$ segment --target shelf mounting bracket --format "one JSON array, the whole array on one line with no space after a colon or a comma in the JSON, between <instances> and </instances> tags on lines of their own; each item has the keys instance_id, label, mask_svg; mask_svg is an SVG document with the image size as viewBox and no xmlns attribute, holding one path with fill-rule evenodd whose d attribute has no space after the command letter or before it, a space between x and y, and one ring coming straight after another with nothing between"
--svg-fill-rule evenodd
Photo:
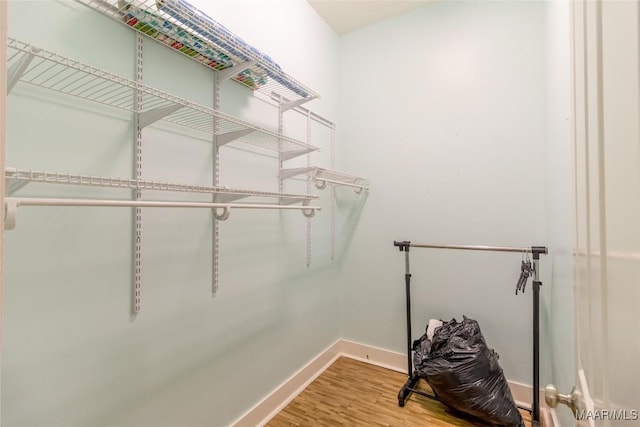
<instances>
[{"instance_id":1,"label":"shelf mounting bracket","mask_svg":"<svg viewBox=\"0 0 640 427\"><path fill-rule=\"evenodd\" d=\"M315 96L311 96L313 97L309 97L298 99L298 100L283 102L281 104L281 108L283 112L297 107L316 98Z\"/></svg>"},{"instance_id":2,"label":"shelf mounting bracket","mask_svg":"<svg viewBox=\"0 0 640 427\"><path fill-rule=\"evenodd\" d=\"M286 151L281 153L281 158L284 162L284 160L289 160L294 158L311 152L315 150L316 149L310 148L305 148L305 149Z\"/></svg>"},{"instance_id":3,"label":"shelf mounting bracket","mask_svg":"<svg viewBox=\"0 0 640 427\"><path fill-rule=\"evenodd\" d=\"M254 132L254 129L246 128L228 132L221 134L217 135L217 143L218 147L220 147L242 137Z\"/></svg>"},{"instance_id":4,"label":"shelf mounting bracket","mask_svg":"<svg viewBox=\"0 0 640 427\"><path fill-rule=\"evenodd\" d=\"M15 178L17 174L17 169L8 167L5 170L6 195L12 195L19 190L27 185L30 182L26 180L20 180Z\"/></svg>"},{"instance_id":5,"label":"shelf mounting bracket","mask_svg":"<svg viewBox=\"0 0 640 427\"><path fill-rule=\"evenodd\" d=\"M281 173L282 179L286 179L294 177L294 176L306 174L310 172L316 168L312 167L303 167L301 168L282 169Z\"/></svg>"},{"instance_id":6,"label":"shelf mounting bracket","mask_svg":"<svg viewBox=\"0 0 640 427\"><path fill-rule=\"evenodd\" d=\"M160 107L155 109L139 113L139 117L138 122L140 129L144 128L165 117L177 111L183 107L177 104L164 107Z\"/></svg>"},{"instance_id":7,"label":"shelf mounting bracket","mask_svg":"<svg viewBox=\"0 0 640 427\"><path fill-rule=\"evenodd\" d=\"M232 77L238 74L252 66L256 64L256 61L245 61L247 62L240 63L230 68L225 69L220 71L218 71L218 75L219 81L227 80Z\"/></svg>"},{"instance_id":8,"label":"shelf mounting bracket","mask_svg":"<svg viewBox=\"0 0 640 427\"><path fill-rule=\"evenodd\" d=\"M30 64L34 58L34 55L31 53L26 53L14 64L13 64L7 72L7 95L8 95L27 69Z\"/></svg>"},{"instance_id":9,"label":"shelf mounting bracket","mask_svg":"<svg viewBox=\"0 0 640 427\"><path fill-rule=\"evenodd\" d=\"M10 178L8 178L7 181L7 195L12 195L22 188L26 186L29 182L28 181L18 180Z\"/></svg>"},{"instance_id":10,"label":"shelf mounting bracket","mask_svg":"<svg viewBox=\"0 0 640 427\"><path fill-rule=\"evenodd\" d=\"M250 196L245 195L233 194L221 193L216 193L214 196L214 203L230 203Z\"/></svg>"}]
</instances>

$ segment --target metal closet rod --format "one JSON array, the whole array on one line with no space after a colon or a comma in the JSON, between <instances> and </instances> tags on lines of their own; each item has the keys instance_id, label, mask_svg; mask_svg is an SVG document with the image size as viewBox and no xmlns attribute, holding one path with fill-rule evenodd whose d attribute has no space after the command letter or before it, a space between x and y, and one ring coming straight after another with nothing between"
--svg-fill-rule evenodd
<instances>
[{"instance_id":1,"label":"metal closet rod","mask_svg":"<svg viewBox=\"0 0 640 427\"><path fill-rule=\"evenodd\" d=\"M541 246L524 247L504 246L492 246L470 245L453 245L431 244L418 244L407 241L394 241L394 246L400 247L400 250L410 247L423 248L448 249L465 250L490 251L499 252L515 252L522 253L545 254L549 253L547 247Z\"/></svg>"},{"instance_id":2,"label":"metal closet rod","mask_svg":"<svg viewBox=\"0 0 640 427\"><path fill-rule=\"evenodd\" d=\"M5 229L11 229L15 228L17 208L21 206L54 206L99 207L147 207L170 208L205 208L214 209L214 216L219 220L226 220L229 216L230 209L257 209L300 210L305 216L310 217L314 216L315 212L322 209L316 206L298 206L267 204L243 204L221 203L193 202L153 201L84 199L44 198L23 198L5 197L6 216ZM222 213L217 212L222 209Z\"/></svg>"},{"instance_id":3,"label":"metal closet rod","mask_svg":"<svg viewBox=\"0 0 640 427\"><path fill-rule=\"evenodd\" d=\"M342 181L324 178L318 177L317 179L316 177L317 187L320 189L325 188L326 184L326 183L330 183L343 186L347 186L352 187L357 190L361 190L363 189L368 190L369 188L368 186L364 185L350 183Z\"/></svg>"}]
</instances>

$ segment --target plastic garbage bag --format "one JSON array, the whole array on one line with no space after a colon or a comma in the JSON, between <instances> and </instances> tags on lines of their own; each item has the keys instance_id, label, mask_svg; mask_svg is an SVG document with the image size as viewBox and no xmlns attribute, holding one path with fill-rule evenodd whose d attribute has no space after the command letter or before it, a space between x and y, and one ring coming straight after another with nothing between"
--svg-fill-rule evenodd
<instances>
[{"instance_id":1,"label":"plastic garbage bag","mask_svg":"<svg viewBox=\"0 0 640 427\"><path fill-rule=\"evenodd\" d=\"M413 359L413 366L415 367L422 363L422 360L427 358L429 356L431 349L431 344L435 331L438 327L442 326L443 322L437 319L430 319L427 325L426 332L420 339L415 341L413 345L414 354Z\"/></svg>"},{"instance_id":2,"label":"plastic garbage bag","mask_svg":"<svg viewBox=\"0 0 640 427\"><path fill-rule=\"evenodd\" d=\"M475 320L463 316L463 322L458 322L454 319L435 329L432 341L425 335L414 342L414 365L416 373L427 381L440 401L453 409L476 417L486 422L500 426L511 427L524 426L523 421L511 394L508 384L498 361L498 355L487 346L478 324Z\"/></svg>"}]
</instances>

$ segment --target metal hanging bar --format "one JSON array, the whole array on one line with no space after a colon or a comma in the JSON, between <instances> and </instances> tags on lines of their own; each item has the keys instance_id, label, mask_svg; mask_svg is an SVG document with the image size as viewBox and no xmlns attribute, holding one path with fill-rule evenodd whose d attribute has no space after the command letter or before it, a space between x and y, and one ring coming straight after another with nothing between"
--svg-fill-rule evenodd
<instances>
[{"instance_id":1,"label":"metal hanging bar","mask_svg":"<svg viewBox=\"0 0 640 427\"><path fill-rule=\"evenodd\" d=\"M228 218L230 209L242 209L297 210L301 211L305 216L310 217L314 215L316 211L321 210L319 206L311 206L305 205L299 206L264 204L242 204L193 202L154 201L132 200L111 200L89 199L24 198L8 197L3 200L5 200L6 217L5 229L14 229L16 224L17 208L21 206L56 206L79 207L123 207L146 208L152 207L159 208L205 208L214 209L215 216L219 219ZM222 213L217 212L221 208Z\"/></svg>"},{"instance_id":2,"label":"metal hanging bar","mask_svg":"<svg viewBox=\"0 0 640 427\"><path fill-rule=\"evenodd\" d=\"M525 247L503 246L492 246L470 245L453 245L431 244L417 244L404 241L400 242L394 241L394 246L407 246L418 248L452 249L459 250L472 250L483 251L506 252L528 253L535 254L535 253L542 254L547 254L548 252L547 248L539 246Z\"/></svg>"},{"instance_id":3,"label":"metal hanging bar","mask_svg":"<svg viewBox=\"0 0 640 427\"><path fill-rule=\"evenodd\" d=\"M326 183L330 183L342 186L346 186L353 187L356 192L359 192L364 189L367 190L370 188L366 185L362 185L345 182L332 179L322 178L316 178L316 186L318 189L322 189L326 188Z\"/></svg>"},{"instance_id":4,"label":"metal hanging bar","mask_svg":"<svg viewBox=\"0 0 640 427\"><path fill-rule=\"evenodd\" d=\"M17 202L17 206L63 206L94 207L160 207L169 208L173 207L180 208L219 208L248 209L306 210L321 210L321 207L315 206L296 206L269 204L241 204L225 203L191 202L157 201L133 200L113 200L91 199L40 198L24 197L20 198L12 197L7 197L4 201L13 201Z\"/></svg>"}]
</instances>

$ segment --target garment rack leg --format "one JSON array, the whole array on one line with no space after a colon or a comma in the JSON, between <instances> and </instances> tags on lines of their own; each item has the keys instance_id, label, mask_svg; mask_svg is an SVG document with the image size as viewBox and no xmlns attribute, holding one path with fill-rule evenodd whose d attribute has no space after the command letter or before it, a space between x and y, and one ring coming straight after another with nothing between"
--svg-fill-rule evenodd
<instances>
[{"instance_id":1,"label":"garment rack leg","mask_svg":"<svg viewBox=\"0 0 640 427\"><path fill-rule=\"evenodd\" d=\"M419 380L419 377L415 376L413 372L412 359L412 341L411 318L411 298L410 291L411 279L409 253L410 242L406 241L402 242L394 242L394 245L399 247L400 251L405 251L405 290L406 312L407 355L407 371L408 379L398 393L398 402L400 407L404 406L407 399L410 395L413 389Z\"/></svg>"},{"instance_id":2,"label":"garment rack leg","mask_svg":"<svg viewBox=\"0 0 640 427\"><path fill-rule=\"evenodd\" d=\"M533 385L532 408L532 427L538 427L540 422L539 385L539 349L540 345L539 340L539 327L540 321L539 317L540 306L539 308L540 296L540 288L542 284L539 280L539 253L535 252L533 254L534 270L534 279L532 284L533 298Z\"/></svg>"}]
</instances>

